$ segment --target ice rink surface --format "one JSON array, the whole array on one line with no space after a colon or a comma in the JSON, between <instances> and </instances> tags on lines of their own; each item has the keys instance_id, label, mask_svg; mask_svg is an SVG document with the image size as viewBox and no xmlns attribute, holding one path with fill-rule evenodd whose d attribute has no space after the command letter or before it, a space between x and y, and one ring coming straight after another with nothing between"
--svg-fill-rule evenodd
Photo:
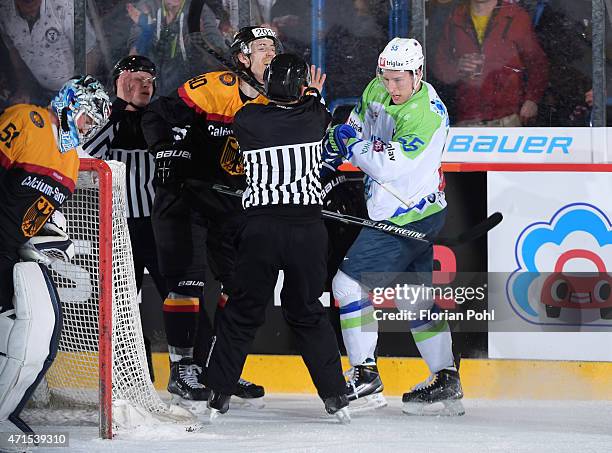
<instances>
[{"instance_id":1,"label":"ice rink surface","mask_svg":"<svg viewBox=\"0 0 612 453\"><path fill-rule=\"evenodd\" d=\"M82 426L75 426L75 421L66 419L61 411L45 412L37 415L29 412L23 417L40 431L70 432L70 449L40 448L31 451L59 453L63 451L88 452L190 452L194 451L251 453L256 452L440 452L612 452L612 401L534 401L464 400L466 415L459 417L418 417L401 414L401 398L388 398L389 406L375 411L353 413L351 425L340 425L334 417L326 416L321 402L315 396L295 395L268 395L263 409L233 405L228 413L210 425L202 425L200 432L186 432L183 426L169 425L137 428L118 432L112 441L97 438L96 420L84 413L81 417Z\"/></svg>"}]
</instances>

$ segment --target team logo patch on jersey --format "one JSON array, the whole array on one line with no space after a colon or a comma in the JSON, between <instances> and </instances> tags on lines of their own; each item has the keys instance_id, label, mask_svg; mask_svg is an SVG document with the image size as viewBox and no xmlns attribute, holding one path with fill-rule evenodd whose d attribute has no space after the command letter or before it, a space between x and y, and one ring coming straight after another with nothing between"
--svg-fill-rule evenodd
<instances>
[{"instance_id":1,"label":"team logo patch on jersey","mask_svg":"<svg viewBox=\"0 0 612 453\"><path fill-rule=\"evenodd\" d=\"M435 99L430 101L430 110L439 115L443 117L447 114L445 106L440 99Z\"/></svg>"},{"instance_id":2,"label":"team logo patch on jersey","mask_svg":"<svg viewBox=\"0 0 612 453\"><path fill-rule=\"evenodd\" d=\"M60 34L59 30L56 28L52 27L45 31L45 38L47 42L52 44L58 41Z\"/></svg>"},{"instance_id":3,"label":"team logo patch on jersey","mask_svg":"<svg viewBox=\"0 0 612 453\"><path fill-rule=\"evenodd\" d=\"M30 238L36 235L40 229L47 221L53 212L54 208L50 201L45 196L40 196L28 209L24 215L21 228L24 236Z\"/></svg>"},{"instance_id":4,"label":"team logo patch on jersey","mask_svg":"<svg viewBox=\"0 0 612 453\"><path fill-rule=\"evenodd\" d=\"M43 128L44 126L44 121L42 117L39 113L35 111L31 111L29 116L34 125L39 128Z\"/></svg>"},{"instance_id":5,"label":"team logo patch on jersey","mask_svg":"<svg viewBox=\"0 0 612 453\"><path fill-rule=\"evenodd\" d=\"M219 76L219 78L220 82L225 85L227 86L231 86L235 85L236 81L236 77L234 74L230 73L224 73Z\"/></svg>"},{"instance_id":6,"label":"team logo patch on jersey","mask_svg":"<svg viewBox=\"0 0 612 453\"><path fill-rule=\"evenodd\" d=\"M221 155L220 162L221 167L228 173L233 176L238 175L244 175L244 165L241 153L240 154L237 140L233 137L228 137L225 147Z\"/></svg>"},{"instance_id":7,"label":"team logo patch on jersey","mask_svg":"<svg viewBox=\"0 0 612 453\"><path fill-rule=\"evenodd\" d=\"M378 139L374 139L372 143L373 143L373 151L376 152L383 152L385 149L385 143L382 141Z\"/></svg>"}]
</instances>

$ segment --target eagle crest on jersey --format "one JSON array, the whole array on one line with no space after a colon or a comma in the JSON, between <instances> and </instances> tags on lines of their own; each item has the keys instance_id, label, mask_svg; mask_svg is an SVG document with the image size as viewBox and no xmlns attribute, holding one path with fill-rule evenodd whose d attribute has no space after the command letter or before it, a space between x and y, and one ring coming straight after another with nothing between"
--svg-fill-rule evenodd
<instances>
[{"instance_id":1,"label":"eagle crest on jersey","mask_svg":"<svg viewBox=\"0 0 612 453\"><path fill-rule=\"evenodd\" d=\"M47 221L55 209L51 202L43 196L40 196L29 208L24 215L21 228L24 236L30 238L36 235L38 232Z\"/></svg>"},{"instance_id":2,"label":"eagle crest on jersey","mask_svg":"<svg viewBox=\"0 0 612 453\"><path fill-rule=\"evenodd\" d=\"M238 142L232 135L227 140L226 144L220 158L220 165L226 172L232 175L241 175L245 174L243 157L240 153Z\"/></svg>"},{"instance_id":3,"label":"eagle crest on jersey","mask_svg":"<svg viewBox=\"0 0 612 453\"><path fill-rule=\"evenodd\" d=\"M237 141L234 136L232 125L236 114L245 104L241 98L235 74L225 71L220 71L200 75L189 80L179 88L178 92L183 101L201 115L205 122L204 148L206 153L217 150L218 156L208 156L212 159L218 159L218 164L223 172L231 176L237 176L244 175L244 165ZM260 96L246 103L266 104L270 101L264 96ZM233 79L234 83L230 83Z\"/></svg>"}]
</instances>

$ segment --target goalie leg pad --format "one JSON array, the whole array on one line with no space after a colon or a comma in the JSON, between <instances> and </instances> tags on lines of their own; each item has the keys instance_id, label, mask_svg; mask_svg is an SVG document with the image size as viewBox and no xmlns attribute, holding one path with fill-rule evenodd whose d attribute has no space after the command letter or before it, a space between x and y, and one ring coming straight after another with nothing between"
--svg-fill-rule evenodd
<instances>
[{"instance_id":1,"label":"goalie leg pad","mask_svg":"<svg viewBox=\"0 0 612 453\"><path fill-rule=\"evenodd\" d=\"M9 419L21 429L31 431L19 418L19 414L54 359L56 354L61 326L61 312L57 292L44 267L36 263L25 262L16 264L13 271L14 293L13 303L15 310L0 314L0 421Z\"/></svg>"}]
</instances>

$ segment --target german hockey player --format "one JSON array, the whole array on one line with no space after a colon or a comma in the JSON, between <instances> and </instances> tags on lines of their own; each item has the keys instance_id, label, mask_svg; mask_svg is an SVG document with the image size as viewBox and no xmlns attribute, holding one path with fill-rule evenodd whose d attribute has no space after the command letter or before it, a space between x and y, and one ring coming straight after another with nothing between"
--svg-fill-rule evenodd
<instances>
[{"instance_id":1,"label":"german hockey player","mask_svg":"<svg viewBox=\"0 0 612 453\"><path fill-rule=\"evenodd\" d=\"M232 128L234 114L247 103L267 104L268 100L234 73L222 71L208 73L192 78L179 88L176 97L163 97L151 104L143 116L143 130L150 149L154 153L156 169L154 178L156 193L152 217L162 275L166 278L169 294L164 302L164 317L171 361L170 392L184 400L204 401L210 393L200 382L201 363L194 360L198 314L203 312L200 302L203 291L207 259L215 276L223 285L223 291L217 312L222 309L234 286L235 237L245 219L240 201L214 191L210 186L215 183L238 189L245 188L244 168ZM235 36L230 49L235 63L262 84L264 70L281 47L272 29L261 27L244 27ZM264 388L238 378L235 395L251 400L264 396ZM208 344L206 339L198 341Z\"/></svg>"}]
</instances>

